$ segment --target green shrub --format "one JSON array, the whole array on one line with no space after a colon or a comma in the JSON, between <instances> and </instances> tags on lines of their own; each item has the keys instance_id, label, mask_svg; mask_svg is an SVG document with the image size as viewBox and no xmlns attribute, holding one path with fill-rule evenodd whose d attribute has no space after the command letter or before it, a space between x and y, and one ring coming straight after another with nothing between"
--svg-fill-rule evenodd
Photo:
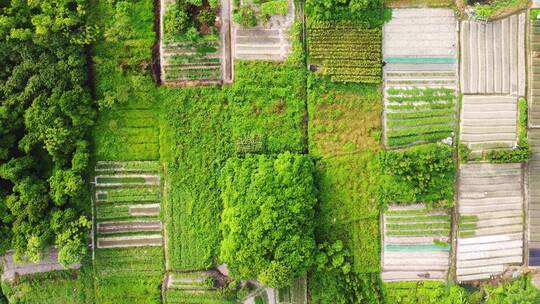
<instances>
[{"instance_id":1,"label":"green shrub","mask_svg":"<svg viewBox=\"0 0 540 304\"><path fill-rule=\"evenodd\" d=\"M255 13L250 5L243 5L236 9L233 15L233 20L240 25L244 26L245 27L255 27L257 24L257 19Z\"/></svg>"},{"instance_id":2,"label":"green shrub","mask_svg":"<svg viewBox=\"0 0 540 304\"><path fill-rule=\"evenodd\" d=\"M185 10L181 9L177 5L173 5L167 9L164 15L163 20L163 29L165 36L171 38L178 35L185 33L189 26L189 15Z\"/></svg>"},{"instance_id":3,"label":"green shrub","mask_svg":"<svg viewBox=\"0 0 540 304\"><path fill-rule=\"evenodd\" d=\"M290 286L295 279L304 274L312 264L315 245L313 232L314 210L316 200L313 176L314 166L309 157L286 152L275 157L263 155L229 159L221 173L220 183L224 208L222 214L221 228L223 233L220 258L227 263L233 278L244 279L256 278L262 283L275 288Z\"/></svg>"},{"instance_id":4,"label":"green shrub","mask_svg":"<svg viewBox=\"0 0 540 304\"><path fill-rule=\"evenodd\" d=\"M530 19L532 20L536 20L538 19L538 15L540 15L540 10L539 8L535 8L530 10Z\"/></svg>"},{"instance_id":5,"label":"green shrub","mask_svg":"<svg viewBox=\"0 0 540 304\"><path fill-rule=\"evenodd\" d=\"M383 178L381 185L380 199L384 204L393 203L412 204L422 202L430 204L439 203L449 206L453 205L455 166L452 157L452 147L444 144L428 144L400 151L384 151L380 152L381 167Z\"/></svg>"},{"instance_id":6,"label":"green shrub","mask_svg":"<svg viewBox=\"0 0 540 304\"><path fill-rule=\"evenodd\" d=\"M261 14L267 17L268 19L270 16L277 15L286 15L288 12L288 0L273 0L264 3L260 5L261 13Z\"/></svg>"}]
</instances>

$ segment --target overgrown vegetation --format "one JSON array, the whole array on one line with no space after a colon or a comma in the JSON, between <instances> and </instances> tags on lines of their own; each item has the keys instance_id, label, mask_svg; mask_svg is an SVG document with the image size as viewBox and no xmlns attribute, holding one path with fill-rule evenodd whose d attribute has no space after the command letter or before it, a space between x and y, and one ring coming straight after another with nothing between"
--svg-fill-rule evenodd
<instances>
[{"instance_id":1,"label":"overgrown vegetation","mask_svg":"<svg viewBox=\"0 0 540 304\"><path fill-rule=\"evenodd\" d=\"M286 152L275 157L263 156L249 156L229 159L221 173L221 195L224 207L221 217L222 240L220 259L228 265L232 278L241 279L256 278L265 285L277 288L289 287L296 278L304 274L312 264L315 245L313 234L315 197L313 177L314 165L309 157Z\"/></svg>"},{"instance_id":2,"label":"overgrown vegetation","mask_svg":"<svg viewBox=\"0 0 540 304\"><path fill-rule=\"evenodd\" d=\"M37 2L17 1L5 2L0 5L0 40L0 60L3 64L0 73L0 169L0 254L11 247L16 250L16 257L36 261L40 260L43 249L54 244L59 250L59 261L65 265L80 261L86 253L87 234L89 227L89 194L84 181L89 157L87 136L96 114L87 84L85 47L94 40L96 29L86 23L87 2L75 0Z\"/></svg>"},{"instance_id":3,"label":"overgrown vegetation","mask_svg":"<svg viewBox=\"0 0 540 304\"><path fill-rule=\"evenodd\" d=\"M164 270L163 255L163 249L160 247L141 247L138 248L102 249L95 252L94 270L95 288L95 299L96 303L160 303L160 288Z\"/></svg>"},{"instance_id":4,"label":"overgrown vegetation","mask_svg":"<svg viewBox=\"0 0 540 304\"><path fill-rule=\"evenodd\" d=\"M529 1L525 0L492 0L485 3L481 3L479 2L474 5L475 12L478 17L487 19L492 18L500 17L511 13L528 7Z\"/></svg>"},{"instance_id":5,"label":"overgrown vegetation","mask_svg":"<svg viewBox=\"0 0 540 304\"><path fill-rule=\"evenodd\" d=\"M175 90L164 89L160 92L163 103L163 157L166 167L166 222L168 234L170 265L172 269L200 269L212 266L217 256L221 234L218 223L222 209L218 179L222 168L229 157L249 153L279 153L285 151L300 153L304 150L304 134L302 128L304 113L303 99L305 95L305 72L301 66L266 62L242 62L237 64L235 82L231 87Z\"/></svg>"},{"instance_id":6,"label":"overgrown vegetation","mask_svg":"<svg viewBox=\"0 0 540 304\"><path fill-rule=\"evenodd\" d=\"M312 75L309 79L308 102L309 116L309 152L321 158L316 163L316 182L318 193L317 223L315 233L318 246L317 251L316 265L309 274L309 281L310 298L313 303L380 303L382 299L379 276L380 260L379 218L380 206L377 196L380 174L380 165L377 152L381 149L380 139L381 93L376 86L368 85L331 83L330 79Z\"/></svg>"},{"instance_id":7,"label":"overgrown vegetation","mask_svg":"<svg viewBox=\"0 0 540 304\"><path fill-rule=\"evenodd\" d=\"M389 20L391 16L391 11L384 9L384 0L311 0L307 0L305 6L306 14L311 18L315 20L335 21L338 20L359 21L368 23L372 27L377 27L382 26L385 21Z\"/></svg>"},{"instance_id":8,"label":"overgrown vegetation","mask_svg":"<svg viewBox=\"0 0 540 304\"><path fill-rule=\"evenodd\" d=\"M91 266L87 259L80 270L70 270L56 271L18 277L14 283L2 282L2 289L9 303L50 303L53 301L57 303L94 304L93 274ZM8 303L2 301L2 296L0 291L0 304Z\"/></svg>"},{"instance_id":9,"label":"overgrown vegetation","mask_svg":"<svg viewBox=\"0 0 540 304\"><path fill-rule=\"evenodd\" d=\"M444 144L428 144L414 147L403 151L389 151L381 152L380 156L381 160L381 167L383 174L381 186L381 191L380 202L386 204L390 203L407 204L418 203L422 202L428 204L438 204L438 206L450 207L453 205L454 191L455 165L452 158L452 147Z\"/></svg>"},{"instance_id":10,"label":"overgrown vegetation","mask_svg":"<svg viewBox=\"0 0 540 304\"><path fill-rule=\"evenodd\" d=\"M429 303L446 304L468 304L468 295L465 289L457 285L445 285L445 283L428 281L419 281L417 282L407 282L385 283L384 288L387 303L404 304L425 304Z\"/></svg>"}]
</instances>

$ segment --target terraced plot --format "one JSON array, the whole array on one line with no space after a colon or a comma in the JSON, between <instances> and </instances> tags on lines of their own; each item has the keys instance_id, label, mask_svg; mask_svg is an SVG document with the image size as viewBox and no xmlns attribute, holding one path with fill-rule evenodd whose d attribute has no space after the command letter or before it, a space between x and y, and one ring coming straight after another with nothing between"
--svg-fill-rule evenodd
<instances>
[{"instance_id":1,"label":"terraced plot","mask_svg":"<svg viewBox=\"0 0 540 304\"><path fill-rule=\"evenodd\" d=\"M383 267L381 276L384 281L406 281L429 280L446 280L450 261L450 247L449 242L450 238L451 216L447 210L427 210L425 205L419 204L410 206L391 206L383 215L384 234L382 255Z\"/></svg>"},{"instance_id":2,"label":"terraced plot","mask_svg":"<svg viewBox=\"0 0 540 304\"><path fill-rule=\"evenodd\" d=\"M132 161L128 162L110 161L97 161L95 168L95 209L94 213L95 235L94 266L96 270L97 287L96 298L98 303L125 303L127 298L134 303L160 303L159 287L161 283L164 267L164 256L162 247L162 224L160 218L160 202L161 198L160 177L160 164L156 161Z\"/></svg>"},{"instance_id":3,"label":"terraced plot","mask_svg":"<svg viewBox=\"0 0 540 304\"><path fill-rule=\"evenodd\" d=\"M54 248L50 248L44 252L42 260L37 263L15 262L14 257L15 251L9 251L4 255L0 261L0 265L3 270L1 277L3 281L11 281L15 279L15 277L29 274L54 271L57 270L64 270L65 268L58 261L58 251ZM77 269L81 267L80 262L69 266L70 269Z\"/></svg>"},{"instance_id":4,"label":"terraced plot","mask_svg":"<svg viewBox=\"0 0 540 304\"><path fill-rule=\"evenodd\" d=\"M529 124L532 126L540 126L540 20L530 20L530 54L529 83L530 93L529 102L530 100L529 109Z\"/></svg>"},{"instance_id":5,"label":"terraced plot","mask_svg":"<svg viewBox=\"0 0 540 304\"><path fill-rule=\"evenodd\" d=\"M459 190L458 205L460 221L459 226L459 237L457 241L457 280L460 282L490 278L490 276L502 273L509 264L521 264L523 259L523 214L522 173L521 164L499 164L477 163L475 164L462 164L459 179Z\"/></svg>"},{"instance_id":6,"label":"terraced plot","mask_svg":"<svg viewBox=\"0 0 540 304\"><path fill-rule=\"evenodd\" d=\"M486 23L471 21L462 21L461 26L461 89L464 94L510 94L520 96L525 96L525 27L526 17L524 12L501 20Z\"/></svg>"},{"instance_id":7,"label":"terraced plot","mask_svg":"<svg viewBox=\"0 0 540 304\"><path fill-rule=\"evenodd\" d=\"M308 24L308 37L309 59L310 64L318 66L323 74L329 76L332 81L339 82L374 83L380 83L382 66L381 57L381 51L382 35L380 29L369 29L364 24L349 22L331 22L313 21Z\"/></svg>"},{"instance_id":8,"label":"terraced plot","mask_svg":"<svg viewBox=\"0 0 540 304\"><path fill-rule=\"evenodd\" d=\"M224 69L230 69L228 62L222 62L223 49L227 48L222 46L223 42L220 39L219 33L213 33L202 35L197 39L193 40L186 37L176 37L165 32L163 24L164 16L169 8L176 4L176 0L160 0L161 13L161 36L159 50L160 50L161 82L167 85L195 85L218 84L222 82L222 73ZM227 27L229 22L224 22L223 27Z\"/></svg>"},{"instance_id":9,"label":"terraced plot","mask_svg":"<svg viewBox=\"0 0 540 304\"><path fill-rule=\"evenodd\" d=\"M150 246L161 246L162 242L161 230L162 226L159 218L161 193L160 185L159 166L158 162L106 162L102 161L97 163L95 180L96 194L95 202L96 204L95 217L97 236L97 248L108 248Z\"/></svg>"},{"instance_id":10,"label":"terraced plot","mask_svg":"<svg viewBox=\"0 0 540 304\"><path fill-rule=\"evenodd\" d=\"M193 303L218 304L236 303L233 299L229 299L217 290L217 283L212 273L207 271L197 271L195 272L179 272L169 273L167 277L167 283L165 297L165 303L169 304L178 303Z\"/></svg>"},{"instance_id":11,"label":"terraced plot","mask_svg":"<svg viewBox=\"0 0 540 304\"><path fill-rule=\"evenodd\" d=\"M517 143L517 128L516 126L518 117L517 97L511 96L499 96L465 95L462 100L461 131L460 135L462 143L466 144L473 154L481 154L486 151L493 149L509 149L514 147Z\"/></svg>"},{"instance_id":12,"label":"terraced plot","mask_svg":"<svg viewBox=\"0 0 540 304\"><path fill-rule=\"evenodd\" d=\"M287 58L292 49L292 44L289 36L289 32L294 21L294 6L293 1L288 1L289 8L287 15L277 15L271 16L269 21L264 24L259 24L255 27L251 28L245 28L235 23L234 30L234 56L236 59L249 60L276 60L281 61Z\"/></svg>"},{"instance_id":13,"label":"terraced plot","mask_svg":"<svg viewBox=\"0 0 540 304\"><path fill-rule=\"evenodd\" d=\"M529 133L528 133L531 150L531 157L528 163L528 251L528 265L533 266L540 266L540 129L529 129Z\"/></svg>"},{"instance_id":14,"label":"terraced plot","mask_svg":"<svg viewBox=\"0 0 540 304\"><path fill-rule=\"evenodd\" d=\"M445 139L452 138L456 124L456 98L454 89L446 88L394 88L386 89L385 100L385 133L386 145L393 148L397 148L419 143L437 142Z\"/></svg>"}]
</instances>

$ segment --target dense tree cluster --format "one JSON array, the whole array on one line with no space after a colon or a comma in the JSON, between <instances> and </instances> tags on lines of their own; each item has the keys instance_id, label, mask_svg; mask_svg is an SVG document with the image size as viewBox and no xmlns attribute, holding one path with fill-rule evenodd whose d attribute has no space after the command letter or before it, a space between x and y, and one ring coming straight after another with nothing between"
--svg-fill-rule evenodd
<instances>
[{"instance_id":1,"label":"dense tree cluster","mask_svg":"<svg viewBox=\"0 0 540 304\"><path fill-rule=\"evenodd\" d=\"M306 14L316 20L349 20L359 22L365 22L373 26L382 26L385 20L389 20L391 15L390 11L385 9L384 4L384 0L306 0Z\"/></svg>"},{"instance_id":2,"label":"dense tree cluster","mask_svg":"<svg viewBox=\"0 0 540 304\"><path fill-rule=\"evenodd\" d=\"M221 244L221 259L228 264L232 277L238 279L247 279L256 278L264 284L277 288L289 286L294 279L304 274L313 263L315 244L313 232L314 226L314 209L316 201L313 177L314 165L309 157L286 152L275 157L263 155L229 159L222 172L221 187L224 206L221 225L224 239Z\"/></svg>"},{"instance_id":3,"label":"dense tree cluster","mask_svg":"<svg viewBox=\"0 0 540 304\"><path fill-rule=\"evenodd\" d=\"M97 31L86 23L86 0L57 0L11 1L0 1L0 128L0 239L0 253L13 247L19 257L24 256L34 261L39 260L42 249L50 244L59 247L61 261L66 264L80 260L86 249L86 237L90 222L81 212L89 206L89 197L83 177L87 168L89 153L86 136L96 114L87 85L85 46L92 40Z\"/></svg>"}]
</instances>

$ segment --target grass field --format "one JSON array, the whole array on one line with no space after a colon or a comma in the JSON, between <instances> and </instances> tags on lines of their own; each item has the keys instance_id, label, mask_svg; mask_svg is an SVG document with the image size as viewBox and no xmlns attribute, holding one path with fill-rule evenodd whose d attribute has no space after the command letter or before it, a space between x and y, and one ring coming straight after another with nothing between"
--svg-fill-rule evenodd
<instances>
[{"instance_id":1,"label":"grass field","mask_svg":"<svg viewBox=\"0 0 540 304\"><path fill-rule=\"evenodd\" d=\"M315 303L332 303L332 301L356 301L363 297L377 302L380 298L378 283L376 278L380 270L379 217L380 208L377 198L377 188L380 169L378 161L378 152L382 147L380 141L382 104L380 91L376 86L358 85L334 84L327 80L313 77L309 80L308 100L309 118L309 143L310 153L320 158L316 164L316 180L319 203L317 210L316 238L318 243L332 243L340 239L345 245L346 249L351 253L353 273L342 278L339 274L316 271L310 274L310 285L311 300ZM343 280L345 285L334 286L336 280Z\"/></svg>"},{"instance_id":2,"label":"grass field","mask_svg":"<svg viewBox=\"0 0 540 304\"><path fill-rule=\"evenodd\" d=\"M334 156L353 153L373 149L378 149L381 135L381 115L382 107L380 90L375 85L354 85L333 83L324 78L312 76L309 79L308 107L309 111L309 153L318 156Z\"/></svg>"},{"instance_id":3,"label":"grass field","mask_svg":"<svg viewBox=\"0 0 540 304\"><path fill-rule=\"evenodd\" d=\"M148 248L105 249L97 250L94 265L96 303L160 303L160 288L163 277L164 264L163 261L163 251L161 247Z\"/></svg>"}]
</instances>

